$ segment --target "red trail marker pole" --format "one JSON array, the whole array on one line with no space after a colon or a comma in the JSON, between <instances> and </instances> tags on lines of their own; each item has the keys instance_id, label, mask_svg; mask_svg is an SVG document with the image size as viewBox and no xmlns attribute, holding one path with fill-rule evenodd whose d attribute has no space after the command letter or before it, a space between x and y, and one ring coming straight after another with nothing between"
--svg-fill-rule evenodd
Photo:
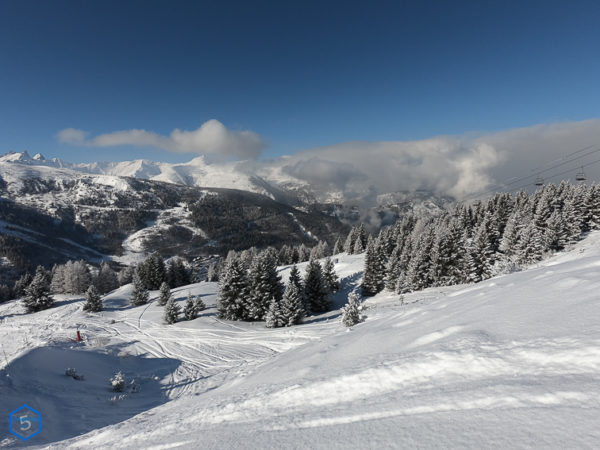
<instances>
[{"instance_id":1,"label":"red trail marker pole","mask_svg":"<svg viewBox=\"0 0 600 450\"><path fill-rule=\"evenodd\" d=\"M81 342L82 340L80 333L79 329L78 331L77 329L77 333L76 340L77 342Z\"/></svg>"}]
</instances>

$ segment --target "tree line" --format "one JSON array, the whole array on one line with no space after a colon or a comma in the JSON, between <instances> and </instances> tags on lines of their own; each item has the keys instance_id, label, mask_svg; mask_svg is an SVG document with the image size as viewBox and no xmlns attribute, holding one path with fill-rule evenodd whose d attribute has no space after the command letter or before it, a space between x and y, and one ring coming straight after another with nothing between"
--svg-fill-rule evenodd
<instances>
[{"instance_id":1,"label":"tree line","mask_svg":"<svg viewBox=\"0 0 600 450\"><path fill-rule=\"evenodd\" d=\"M549 184L530 194L521 190L514 195L507 193L498 193L485 202L477 201L470 205L461 203L437 215L414 214L405 217L393 226L382 229L377 236L367 238L362 294L366 296L374 295L385 288L400 293L405 293L430 287L482 281L500 273L507 273L535 262L580 240L586 232L600 229L600 185L572 185L566 181L557 185Z\"/></svg>"}]
</instances>

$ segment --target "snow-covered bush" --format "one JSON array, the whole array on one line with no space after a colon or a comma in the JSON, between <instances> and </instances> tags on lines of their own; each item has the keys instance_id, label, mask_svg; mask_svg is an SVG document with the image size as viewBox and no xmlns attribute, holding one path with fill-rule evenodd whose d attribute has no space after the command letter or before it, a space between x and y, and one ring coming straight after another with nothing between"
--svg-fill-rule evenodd
<instances>
[{"instance_id":1,"label":"snow-covered bush","mask_svg":"<svg viewBox=\"0 0 600 450\"><path fill-rule=\"evenodd\" d=\"M121 371L119 371L110 378L111 390L114 392L123 392L125 387L125 378Z\"/></svg>"}]
</instances>

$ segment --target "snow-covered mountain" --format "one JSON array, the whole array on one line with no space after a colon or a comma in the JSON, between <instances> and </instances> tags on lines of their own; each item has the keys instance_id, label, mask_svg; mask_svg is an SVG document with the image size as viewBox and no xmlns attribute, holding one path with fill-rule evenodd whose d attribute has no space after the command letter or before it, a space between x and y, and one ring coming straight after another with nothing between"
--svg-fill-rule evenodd
<instances>
[{"instance_id":1,"label":"snow-covered mountain","mask_svg":"<svg viewBox=\"0 0 600 450\"><path fill-rule=\"evenodd\" d=\"M289 203L277 201L270 196L249 191L209 187L205 188L125 176L87 173L40 158L36 160L25 155L10 154L0 164L0 257L7 257L24 270L39 264L50 265L63 260L83 258L87 260L111 259L126 263L134 261L153 251L159 251L165 258L177 254L191 258L255 246L280 246L286 243L316 245L315 237L332 242L338 237L345 234L348 229L335 216L313 208L296 207Z\"/></svg>"},{"instance_id":2,"label":"snow-covered mountain","mask_svg":"<svg viewBox=\"0 0 600 450\"><path fill-rule=\"evenodd\" d=\"M335 215L344 221L350 223L365 222L373 228L392 222L400 216L412 211L438 211L454 199L447 197L441 197L424 190L378 193L367 187L362 191L346 191L332 185L316 185L296 177L285 170L287 159L285 158L259 163L242 162L208 163L202 155L186 163L175 164L145 160L139 160L119 162L99 162L72 164L56 158L46 159L39 154L32 158L27 152L16 153L12 152L0 157L0 163L71 169L80 173L121 177L131 177L195 187L237 189L268 196L277 201L295 207L309 207L316 205L322 210Z\"/></svg>"},{"instance_id":3,"label":"snow-covered mountain","mask_svg":"<svg viewBox=\"0 0 600 450\"><path fill-rule=\"evenodd\" d=\"M155 303L137 308L129 305L131 286L122 287L104 297L105 312L97 315L81 312L81 297L61 297L55 308L25 316L17 300L0 305L0 340L4 353L0 363L0 414L4 417L24 403L43 413L44 430L27 443L52 448L138 449L143 448L361 448L600 448L600 304L597 293L600 288L600 234L596 231L574 247L528 269L469 285L433 288L402 297L385 291L363 302L364 321L348 330L339 323L339 310L308 318L303 325L267 330L261 323L233 322L215 319L217 283L200 283L172 290L178 304L183 305L189 292L201 296L208 307L197 320L164 325L162 308ZM335 268L342 281L342 291L334 298L337 308L361 282L364 255L338 255ZM135 386L118 395L110 391L108 379L119 369ZM0 448L15 448L21 445L13 435L0 436ZM85 378L79 381L65 375L66 368L73 368ZM77 328L85 339L81 345L74 342ZM285 280L290 269L284 266L279 269Z\"/></svg>"}]
</instances>

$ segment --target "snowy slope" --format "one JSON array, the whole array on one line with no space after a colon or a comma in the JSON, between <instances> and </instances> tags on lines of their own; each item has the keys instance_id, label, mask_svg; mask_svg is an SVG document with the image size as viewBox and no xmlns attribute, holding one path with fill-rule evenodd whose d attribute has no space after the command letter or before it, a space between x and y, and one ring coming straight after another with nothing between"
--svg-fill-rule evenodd
<instances>
[{"instance_id":1,"label":"snowy slope","mask_svg":"<svg viewBox=\"0 0 600 450\"><path fill-rule=\"evenodd\" d=\"M207 282L178 289L175 293L182 303L188 291L201 294L210 307L199 319L170 326L161 324L161 309L155 305L130 309L126 303L129 286L108 295L104 314L93 316L79 312L80 303L64 300L59 307L33 315L23 315L15 302L0 306L0 341L9 363L0 377L3 413L25 402L49 414L47 429L30 443L54 442L50 448L557 448L598 448L600 444L600 298L600 233L595 233L572 249L526 271L494 278L478 284L426 290L405 296L404 301L386 292L364 302L366 320L348 331L339 324L338 311L311 318L302 326L271 330L258 323L223 322L216 318L214 307L216 285ZM141 391L110 404L111 393L101 383L116 366L119 360L127 376L141 380ZM345 286L337 301L360 283L362 255L341 256L336 266ZM68 379L62 373L68 363L92 379L81 382ZM70 341L78 324L84 331L87 345L77 346ZM5 448L20 445L10 437L0 441ZM79 402L74 402L73 383L77 385ZM40 377L51 381L41 386Z\"/></svg>"}]
</instances>

